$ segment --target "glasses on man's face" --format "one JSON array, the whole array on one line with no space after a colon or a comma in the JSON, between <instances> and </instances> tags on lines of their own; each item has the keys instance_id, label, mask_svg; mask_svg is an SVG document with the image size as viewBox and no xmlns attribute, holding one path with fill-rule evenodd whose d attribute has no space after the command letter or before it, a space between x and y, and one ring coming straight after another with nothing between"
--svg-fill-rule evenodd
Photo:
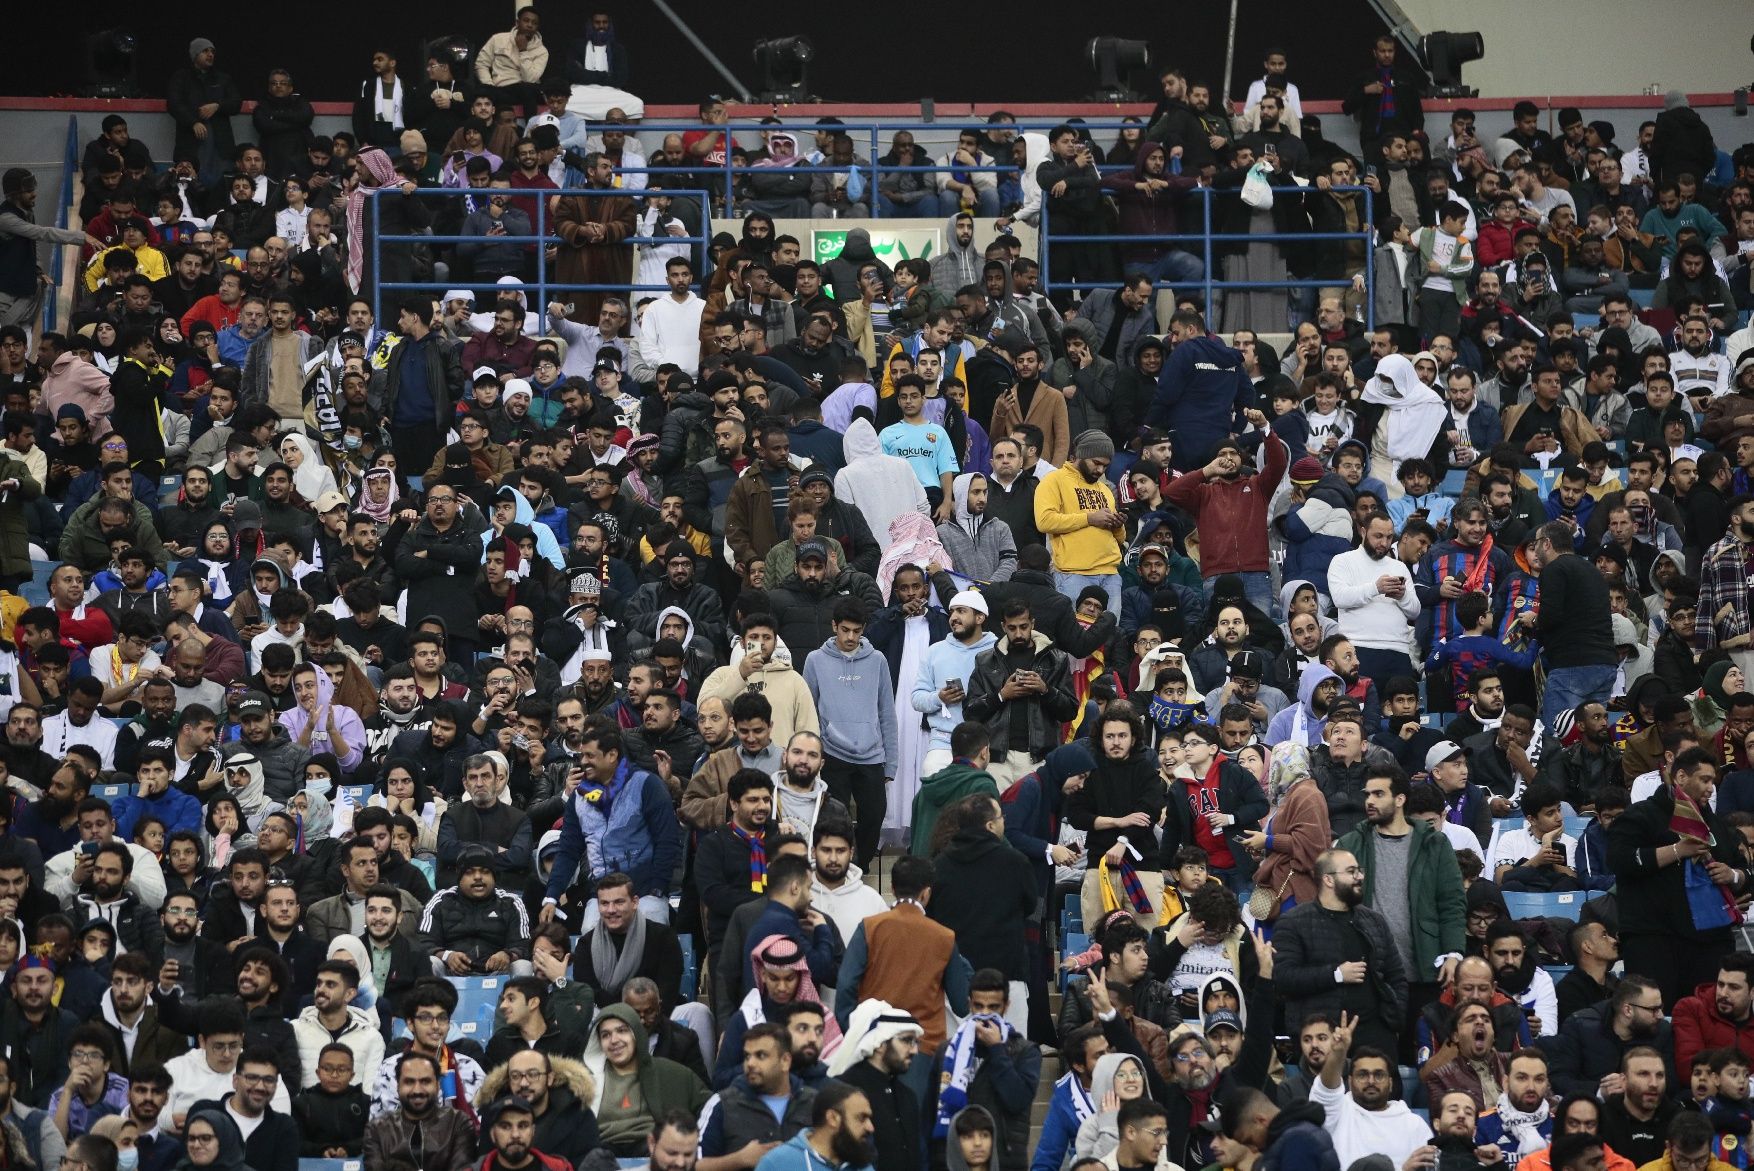
<instances>
[{"instance_id":1,"label":"glasses on man's face","mask_svg":"<svg viewBox=\"0 0 1754 1171\"><path fill-rule=\"evenodd\" d=\"M105 1054L98 1051L86 1049L76 1049L69 1052L69 1058L74 1061L83 1062L101 1062L105 1060Z\"/></svg>"},{"instance_id":2,"label":"glasses on man's face","mask_svg":"<svg viewBox=\"0 0 1754 1171\"><path fill-rule=\"evenodd\" d=\"M239 1081L246 1085L258 1087L264 1087L271 1086L278 1076L274 1074L240 1073L235 1076Z\"/></svg>"},{"instance_id":3,"label":"glasses on man's face","mask_svg":"<svg viewBox=\"0 0 1754 1171\"><path fill-rule=\"evenodd\" d=\"M351 1077L353 1070L352 1065L344 1066L336 1064L319 1064L318 1069L321 1073L333 1076L346 1076Z\"/></svg>"},{"instance_id":4,"label":"glasses on man's face","mask_svg":"<svg viewBox=\"0 0 1754 1171\"><path fill-rule=\"evenodd\" d=\"M508 1074L508 1080L513 1083L537 1083L547 1078L548 1074L541 1070L530 1070L528 1071L513 1071Z\"/></svg>"},{"instance_id":5,"label":"glasses on man's face","mask_svg":"<svg viewBox=\"0 0 1754 1171\"><path fill-rule=\"evenodd\" d=\"M448 1024L450 1020L449 1014L441 1013L422 1012L415 1014L414 1021L419 1024L431 1025Z\"/></svg>"},{"instance_id":6,"label":"glasses on man's face","mask_svg":"<svg viewBox=\"0 0 1754 1171\"><path fill-rule=\"evenodd\" d=\"M180 907L165 908L162 913L165 917L174 918L198 918L199 913L196 908Z\"/></svg>"}]
</instances>

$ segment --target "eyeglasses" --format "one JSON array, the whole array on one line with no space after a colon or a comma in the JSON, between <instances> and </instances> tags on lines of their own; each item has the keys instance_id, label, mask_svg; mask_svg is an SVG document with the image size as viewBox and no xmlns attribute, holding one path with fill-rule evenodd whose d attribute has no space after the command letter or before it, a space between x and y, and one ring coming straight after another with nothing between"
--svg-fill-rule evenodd
<instances>
[{"instance_id":1,"label":"eyeglasses","mask_svg":"<svg viewBox=\"0 0 1754 1171\"><path fill-rule=\"evenodd\" d=\"M352 1065L344 1066L333 1064L321 1064L317 1067L320 1073L338 1076L351 1076L353 1069Z\"/></svg>"},{"instance_id":2,"label":"eyeglasses","mask_svg":"<svg viewBox=\"0 0 1754 1171\"><path fill-rule=\"evenodd\" d=\"M451 1019L449 1013L417 1013L413 1019L417 1024L448 1024Z\"/></svg>"},{"instance_id":3,"label":"eyeglasses","mask_svg":"<svg viewBox=\"0 0 1754 1171\"><path fill-rule=\"evenodd\" d=\"M227 1053L240 1052L244 1044L240 1041L207 1041L204 1047L219 1053Z\"/></svg>"},{"instance_id":4,"label":"eyeglasses","mask_svg":"<svg viewBox=\"0 0 1754 1171\"><path fill-rule=\"evenodd\" d=\"M240 1073L235 1075L237 1080L247 1085L262 1087L271 1086L277 1078L277 1074L250 1074Z\"/></svg>"},{"instance_id":5,"label":"eyeglasses","mask_svg":"<svg viewBox=\"0 0 1754 1171\"><path fill-rule=\"evenodd\" d=\"M186 1133L184 1140L185 1144L189 1145L217 1143L217 1134L202 1134ZM70 1160L62 1158L62 1166L67 1166Z\"/></svg>"},{"instance_id":6,"label":"eyeglasses","mask_svg":"<svg viewBox=\"0 0 1754 1171\"><path fill-rule=\"evenodd\" d=\"M85 1062L100 1062L106 1060L106 1054L92 1050L87 1049L70 1051L69 1056L71 1060Z\"/></svg>"},{"instance_id":7,"label":"eyeglasses","mask_svg":"<svg viewBox=\"0 0 1754 1171\"><path fill-rule=\"evenodd\" d=\"M549 1077L549 1072L540 1070L530 1071L513 1071L508 1074L508 1080L515 1083L522 1082L539 1082Z\"/></svg>"},{"instance_id":8,"label":"eyeglasses","mask_svg":"<svg viewBox=\"0 0 1754 1171\"><path fill-rule=\"evenodd\" d=\"M179 907L177 908L165 908L162 912L163 916L178 918L198 918L199 912L194 908Z\"/></svg>"}]
</instances>

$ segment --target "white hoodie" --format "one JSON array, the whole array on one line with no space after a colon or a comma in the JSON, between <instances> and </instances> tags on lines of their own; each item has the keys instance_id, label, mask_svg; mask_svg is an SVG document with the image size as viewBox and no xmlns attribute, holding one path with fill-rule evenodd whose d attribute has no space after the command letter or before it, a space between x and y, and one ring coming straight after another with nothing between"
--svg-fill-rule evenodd
<instances>
[{"instance_id":1,"label":"white hoodie","mask_svg":"<svg viewBox=\"0 0 1754 1171\"><path fill-rule=\"evenodd\" d=\"M1412 1112L1404 1101L1391 1101L1380 1111L1367 1111L1355 1101L1344 1085L1329 1089L1318 1075L1312 1082L1309 1101L1322 1107L1325 1113L1324 1127L1331 1137L1342 1167L1349 1167L1354 1161L1373 1154L1387 1155L1394 1167L1400 1167L1413 1151L1431 1141L1431 1126Z\"/></svg>"},{"instance_id":2,"label":"white hoodie","mask_svg":"<svg viewBox=\"0 0 1754 1171\"><path fill-rule=\"evenodd\" d=\"M836 500L863 513L868 525L883 551L887 552L891 542L889 527L894 517L908 511L929 514L925 492L909 463L899 457L884 454L875 430L867 420L860 418L849 424L843 439L843 453L847 464L835 476L833 496Z\"/></svg>"}]
</instances>

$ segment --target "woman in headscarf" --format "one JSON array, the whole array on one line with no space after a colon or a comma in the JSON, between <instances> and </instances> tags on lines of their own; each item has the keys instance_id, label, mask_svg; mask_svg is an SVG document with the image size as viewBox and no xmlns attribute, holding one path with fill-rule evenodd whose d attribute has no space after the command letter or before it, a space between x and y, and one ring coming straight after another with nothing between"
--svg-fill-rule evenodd
<instances>
[{"instance_id":1,"label":"woman in headscarf","mask_svg":"<svg viewBox=\"0 0 1754 1171\"><path fill-rule=\"evenodd\" d=\"M935 576L939 571L956 568L950 554L946 551L930 518L922 513L909 511L895 516L888 526L889 544L879 564L877 580L885 604L889 602L894 574L903 564L913 564L926 571L928 577Z\"/></svg>"},{"instance_id":2,"label":"woman in headscarf","mask_svg":"<svg viewBox=\"0 0 1754 1171\"><path fill-rule=\"evenodd\" d=\"M351 1005L371 1013L376 1005L378 993L368 950L360 938L351 934L340 934L330 941L325 958L350 963L359 975L358 994Z\"/></svg>"},{"instance_id":3,"label":"woman in headscarf","mask_svg":"<svg viewBox=\"0 0 1754 1171\"><path fill-rule=\"evenodd\" d=\"M114 375L121 359L118 330L113 323L106 320L82 326L77 332L76 337L88 343L94 365L106 375ZM83 347L77 340L74 344L75 351Z\"/></svg>"},{"instance_id":4,"label":"woman in headscarf","mask_svg":"<svg viewBox=\"0 0 1754 1171\"><path fill-rule=\"evenodd\" d=\"M1689 698L1695 725L1704 739L1714 738L1725 722L1732 697L1746 690L1746 682L1742 670L1731 660L1722 660L1713 664L1704 671L1701 689Z\"/></svg>"},{"instance_id":5,"label":"woman in headscarf","mask_svg":"<svg viewBox=\"0 0 1754 1171\"><path fill-rule=\"evenodd\" d=\"M137 1171L140 1165L138 1143L139 1126L137 1122L121 1114L110 1114L92 1123L87 1133L97 1137L109 1139L117 1147L117 1171Z\"/></svg>"},{"instance_id":6,"label":"woman in headscarf","mask_svg":"<svg viewBox=\"0 0 1754 1171\"><path fill-rule=\"evenodd\" d=\"M327 672L333 689L334 702L363 715L377 711L380 705L379 693L359 663L343 650L332 650L310 658Z\"/></svg>"},{"instance_id":7,"label":"woman in headscarf","mask_svg":"<svg viewBox=\"0 0 1754 1171\"><path fill-rule=\"evenodd\" d=\"M393 814L405 814L414 820L418 829L416 840L416 853L430 855L437 851L437 827L447 807L446 799L425 785L421 768L416 762L402 758L393 758L385 763L377 781L374 794L368 799L368 805L387 809Z\"/></svg>"},{"instance_id":8,"label":"woman in headscarf","mask_svg":"<svg viewBox=\"0 0 1754 1171\"><path fill-rule=\"evenodd\" d=\"M204 821L204 846L216 869L222 869L228 864L232 852L255 845L255 835L249 827L240 800L229 793L223 793L209 803ZM228 774L237 766L235 762L250 754L241 754L226 765ZM259 777L260 763L253 763ZM258 778L251 787L259 787L261 782ZM266 811L266 802L263 798L264 815ZM255 762L254 756L248 756L251 762Z\"/></svg>"},{"instance_id":9,"label":"woman in headscarf","mask_svg":"<svg viewBox=\"0 0 1754 1171\"><path fill-rule=\"evenodd\" d=\"M1258 829L1238 835L1239 843L1261 862L1255 874L1255 889L1263 898L1249 901L1258 924L1270 934L1272 923L1292 906L1314 900L1319 892L1315 871L1316 858L1330 847L1332 836L1325 796L1314 778L1308 748L1289 741L1276 746L1268 763L1266 788L1271 811Z\"/></svg>"},{"instance_id":10,"label":"woman in headscarf","mask_svg":"<svg viewBox=\"0 0 1754 1171\"><path fill-rule=\"evenodd\" d=\"M245 1162L243 1141L237 1127L222 1109L202 1109L192 1112L186 1119L183 1133L184 1155L175 1166L175 1171L253 1171Z\"/></svg>"},{"instance_id":11,"label":"woman in headscarf","mask_svg":"<svg viewBox=\"0 0 1754 1171\"><path fill-rule=\"evenodd\" d=\"M232 601L234 589L229 574L235 552L233 538L229 523L222 519L216 519L208 525L203 534L194 562L204 573L208 594L205 603L224 610ZM182 566L190 566L191 562L185 559Z\"/></svg>"},{"instance_id":12,"label":"woman in headscarf","mask_svg":"<svg viewBox=\"0 0 1754 1171\"><path fill-rule=\"evenodd\" d=\"M1370 474L1385 484L1398 484L1397 472L1401 463L1409 459L1426 458L1447 421L1449 408L1443 396L1419 379L1411 360L1403 354L1390 354L1380 360L1372 377L1365 380L1362 389L1363 402L1383 409L1372 436Z\"/></svg>"},{"instance_id":13,"label":"woman in headscarf","mask_svg":"<svg viewBox=\"0 0 1754 1171\"><path fill-rule=\"evenodd\" d=\"M399 178L389 155L377 147L363 148L353 159L357 186L347 193L345 206L347 255L345 278L348 289L356 295L372 285L367 270L372 250L367 236L373 231L372 216L366 204L375 196L379 196L375 230L385 236L402 236L432 224L431 206L413 195L418 186L410 179ZM403 282L411 280L413 259L409 247L404 244L382 250L382 281Z\"/></svg>"},{"instance_id":14,"label":"woman in headscarf","mask_svg":"<svg viewBox=\"0 0 1754 1171\"><path fill-rule=\"evenodd\" d=\"M988 518L986 511L988 485L985 475L975 472L965 472L955 478L952 489L954 519L938 526L937 532L943 547L960 574L982 583L1004 582L1010 579L1016 567L1017 553L1013 535L1005 521ZM971 510L971 493L975 507Z\"/></svg>"},{"instance_id":15,"label":"woman in headscarf","mask_svg":"<svg viewBox=\"0 0 1754 1171\"><path fill-rule=\"evenodd\" d=\"M313 502L326 492L338 490L335 477L312 442L305 435L289 431L282 434L278 448L282 461L292 471L294 489L303 500Z\"/></svg>"}]
</instances>

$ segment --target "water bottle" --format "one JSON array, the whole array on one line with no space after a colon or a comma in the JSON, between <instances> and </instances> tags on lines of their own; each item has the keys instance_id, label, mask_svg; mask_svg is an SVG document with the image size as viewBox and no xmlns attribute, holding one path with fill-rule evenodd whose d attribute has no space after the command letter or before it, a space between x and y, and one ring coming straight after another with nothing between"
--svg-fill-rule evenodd
<instances>
[{"instance_id":1,"label":"water bottle","mask_svg":"<svg viewBox=\"0 0 1754 1171\"><path fill-rule=\"evenodd\" d=\"M1169 161L1170 173L1179 176L1182 172L1182 160L1180 156L1172 156Z\"/></svg>"}]
</instances>

